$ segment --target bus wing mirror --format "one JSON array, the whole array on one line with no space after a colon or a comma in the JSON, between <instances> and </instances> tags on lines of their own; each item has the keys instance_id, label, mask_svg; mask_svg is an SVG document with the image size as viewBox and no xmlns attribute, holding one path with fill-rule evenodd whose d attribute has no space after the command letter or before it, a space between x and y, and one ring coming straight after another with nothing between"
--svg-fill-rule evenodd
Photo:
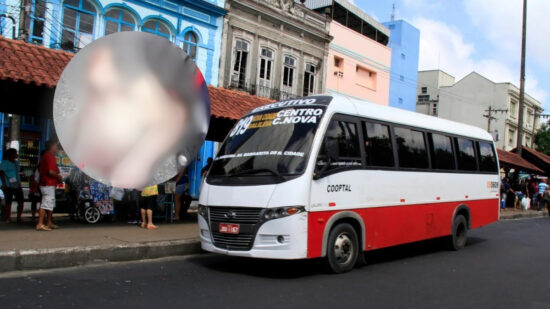
<instances>
[{"instance_id":1,"label":"bus wing mirror","mask_svg":"<svg viewBox=\"0 0 550 309\"><path fill-rule=\"evenodd\" d=\"M332 163L332 162L337 161L337 148L333 147L330 147L330 142L327 138L323 141L322 148L323 146L323 151L326 155L325 154L326 160L327 162L319 168L314 171L313 175L313 179L316 180L322 177L323 177L324 174L328 169Z\"/></svg>"}]
</instances>

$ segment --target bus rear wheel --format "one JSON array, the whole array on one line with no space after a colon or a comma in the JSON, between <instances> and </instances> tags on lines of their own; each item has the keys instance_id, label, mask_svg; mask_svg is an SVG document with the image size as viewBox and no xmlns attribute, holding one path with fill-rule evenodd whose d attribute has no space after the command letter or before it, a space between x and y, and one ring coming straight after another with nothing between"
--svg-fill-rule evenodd
<instances>
[{"instance_id":1,"label":"bus rear wheel","mask_svg":"<svg viewBox=\"0 0 550 309\"><path fill-rule=\"evenodd\" d=\"M342 273L351 271L356 263L359 252L358 239L355 229L349 224L345 223L341 223L334 227L331 231L329 235L327 247L327 261L331 271L335 273Z\"/></svg>"},{"instance_id":2,"label":"bus rear wheel","mask_svg":"<svg viewBox=\"0 0 550 309\"><path fill-rule=\"evenodd\" d=\"M452 230L449 243L450 249L456 251L463 248L466 244L467 240L467 235L468 227L466 218L462 215L456 215L453 221Z\"/></svg>"}]
</instances>

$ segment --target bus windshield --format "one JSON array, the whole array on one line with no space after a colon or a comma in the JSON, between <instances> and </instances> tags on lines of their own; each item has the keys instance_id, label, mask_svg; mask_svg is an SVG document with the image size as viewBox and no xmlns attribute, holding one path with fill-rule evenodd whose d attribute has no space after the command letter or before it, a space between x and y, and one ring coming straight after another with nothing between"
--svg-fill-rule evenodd
<instances>
[{"instance_id":1,"label":"bus windshield","mask_svg":"<svg viewBox=\"0 0 550 309\"><path fill-rule=\"evenodd\" d=\"M324 114L331 97L315 97L278 102L259 108L244 116L234 127L219 150L207 177L207 182L214 184L227 183L250 184L259 184L278 183L301 175L306 168L310 149L318 126ZM299 104L287 104L292 101L309 101L309 103Z\"/></svg>"}]
</instances>

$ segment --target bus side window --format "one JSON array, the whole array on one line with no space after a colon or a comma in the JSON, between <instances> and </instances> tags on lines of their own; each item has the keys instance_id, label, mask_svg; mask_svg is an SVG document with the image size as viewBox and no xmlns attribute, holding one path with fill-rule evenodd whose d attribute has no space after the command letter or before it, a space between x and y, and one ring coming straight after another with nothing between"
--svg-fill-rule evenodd
<instances>
[{"instance_id":1,"label":"bus side window","mask_svg":"<svg viewBox=\"0 0 550 309\"><path fill-rule=\"evenodd\" d=\"M430 133L429 135L431 156L432 160L432 168L439 170L455 170L455 160L453 152L452 141L451 137L439 134L434 133Z\"/></svg>"},{"instance_id":2,"label":"bus side window","mask_svg":"<svg viewBox=\"0 0 550 309\"><path fill-rule=\"evenodd\" d=\"M395 138L397 146L399 166L405 168L410 168L425 169L429 168L428 154L423 132L406 128L398 127L394 127Z\"/></svg>"},{"instance_id":3,"label":"bus side window","mask_svg":"<svg viewBox=\"0 0 550 309\"><path fill-rule=\"evenodd\" d=\"M475 156L474 141L464 138L455 138L457 149L458 169L464 171L476 171L477 169L476 154Z\"/></svg>"},{"instance_id":4,"label":"bus side window","mask_svg":"<svg viewBox=\"0 0 550 309\"><path fill-rule=\"evenodd\" d=\"M390 133L390 129L388 125L370 122L363 122L365 140L366 158L366 162L367 166L380 167L394 167L394 157Z\"/></svg>"},{"instance_id":5,"label":"bus side window","mask_svg":"<svg viewBox=\"0 0 550 309\"><path fill-rule=\"evenodd\" d=\"M328 127L316 163L318 169L330 162L330 166L326 168L326 170L356 166L361 167L361 160L359 146L357 126L356 123L338 120L331 120Z\"/></svg>"},{"instance_id":6,"label":"bus side window","mask_svg":"<svg viewBox=\"0 0 550 309\"><path fill-rule=\"evenodd\" d=\"M494 149L491 143L483 142L478 142L479 158L479 163L480 171L489 172L497 172L497 165L495 157Z\"/></svg>"}]
</instances>

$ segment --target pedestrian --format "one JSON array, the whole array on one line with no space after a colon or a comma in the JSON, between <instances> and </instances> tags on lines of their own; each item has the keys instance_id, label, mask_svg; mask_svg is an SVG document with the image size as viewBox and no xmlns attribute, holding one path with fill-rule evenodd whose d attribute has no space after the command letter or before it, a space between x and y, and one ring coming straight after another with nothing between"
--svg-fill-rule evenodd
<instances>
[{"instance_id":1,"label":"pedestrian","mask_svg":"<svg viewBox=\"0 0 550 309\"><path fill-rule=\"evenodd\" d=\"M41 231L49 231L52 229L56 229L59 227L53 223L53 210L56 204L55 193L57 183L63 180L56 162L55 156L59 150L57 142L51 141L46 142L46 150L42 156L39 165L39 184L42 197L39 214L38 222L36 226L36 230ZM44 225L45 219L47 223Z\"/></svg>"},{"instance_id":2,"label":"pedestrian","mask_svg":"<svg viewBox=\"0 0 550 309\"><path fill-rule=\"evenodd\" d=\"M17 149L11 148L5 151L4 159L0 165L0 167L3 186L2 188L5 196L5 211L6 222L11 222L11 205L14 198L18 204L17 209L17 223L20 223L24 204L23 189L22 191L20 175L21 172L18 160L18 154Z\"/></svg>"},{"instance_id":3,"label":"pedestrian","mask_svg":"<svg viewBox=\"0 0 550 309\"><path fill-rule=\"evenodd\" d=\"M538 185L537 206L537 210L542 210L543 205L542 196L548 187L547 182L546 184L547 180L545 179L541 179L541 181Z\"/></svg>"},{"instance_id":4,"label":"pedestrian","mask_svg":"<svg viewBox=\"0 0 550 309\"><path fill-rule=\"evenodd\" d=\"M188 189L188 183L189 183L187 175L187 169L182 169L178 174L175 179L176 187L174 199L175 209L174 220L177 221L181 220L182 215L184 215L187 211L188 207L190 203L190 196L186 193ZM184 206L183 209L185 211L182 211L182 205Z\"/></svg>"},{"instance_id":5,"label":"pedestrian","mask_svg":"<svg viewBox=\"0 0 550 309\"><path fill-rule=\"evenodd\" d=\"M144 188L141 194L142 198L140 202L140 211L142 220L141 227L152 230L159 228L153 224L152 215L153 217L153 210L157 205L156 201L158 196L158 185L153 185Z\"/></svg>"},{"instance_id":6,"label":"pedestrian","mask_svg":"<svg viewBox=\"0 0 550 309\"><path fill-rule=\"evenodd\" d=\"M29 192L28 196L31 203L31 208L32 222L35 222L36 218L37 206L41 199L41 195L39 185L39 171L38 167L37 167L30 176L29 179Z\"/></svg>"},{"instance_id":7,"label":"pedestrian","mask_svg":"<svg viewBox=\"0 0 550 309\"><path fill-rule=\"evenodd\" d=\"M547 186L546 190L543 192L542 197L541 210L544 210L545 206L550 212L550 186Z\"/></svg>"}]
</instances>

